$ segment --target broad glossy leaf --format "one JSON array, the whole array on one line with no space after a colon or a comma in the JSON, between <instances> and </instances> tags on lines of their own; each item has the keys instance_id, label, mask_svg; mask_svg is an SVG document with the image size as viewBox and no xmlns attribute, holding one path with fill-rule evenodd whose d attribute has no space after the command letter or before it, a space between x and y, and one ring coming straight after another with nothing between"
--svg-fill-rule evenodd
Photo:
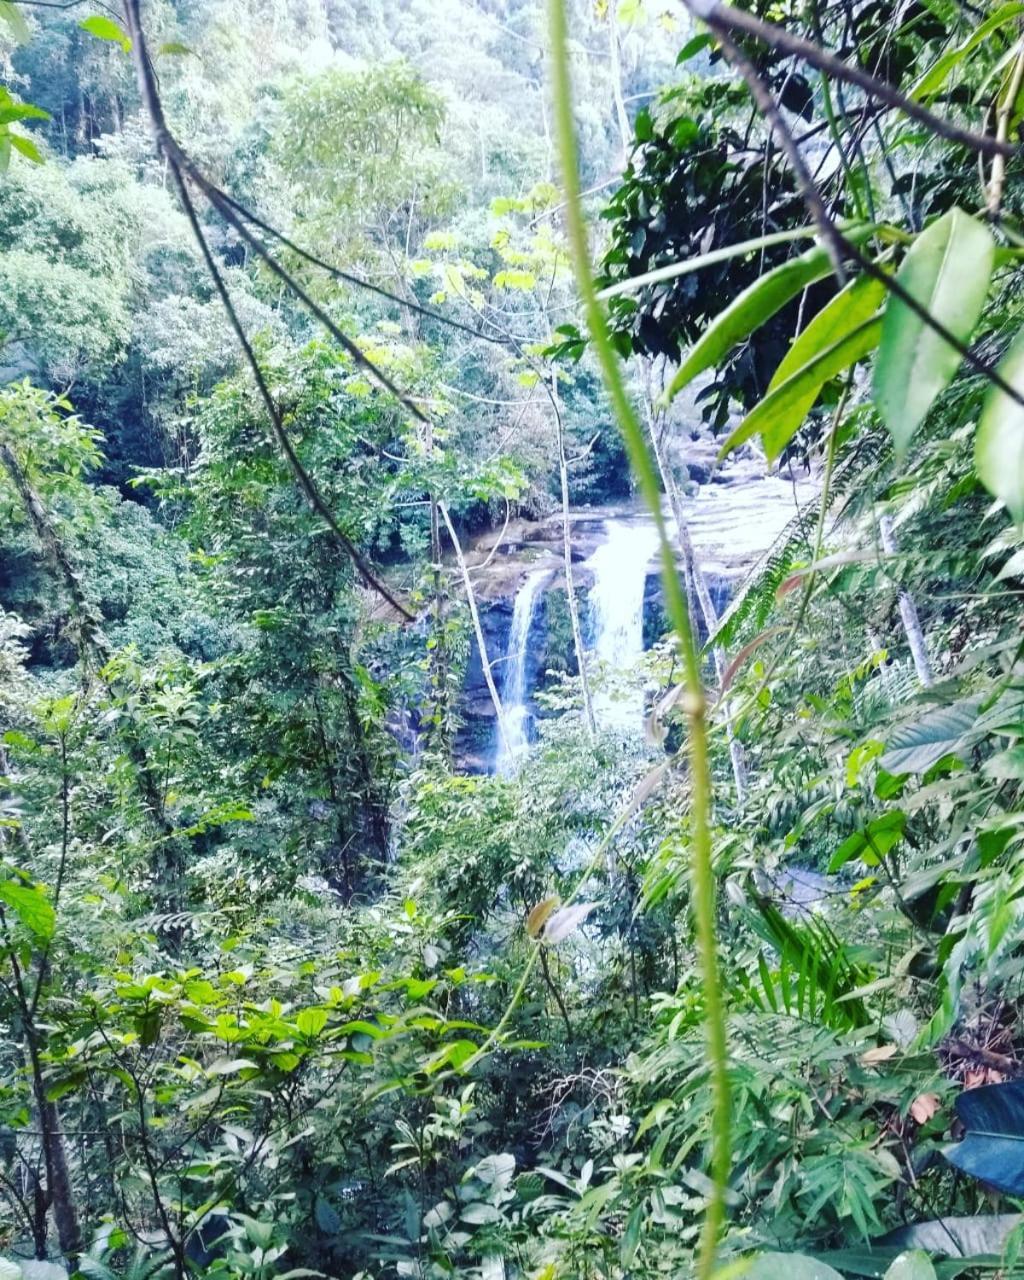
<instances>
[{"instance_id":1,"label":"broad glossy leaf","mask_svg":"<svg viewBox=\"0 0 1024 1280\"><path fill-rule=\"evenodd\" d=\"M53 936L56 923L54 910L42 887L10 879L0 880L0 900L8 906L23 925L38 937L45 940Z\"/></svg>"},{"instance_id":2,"label":"broad glossy leaf","mask_svg":"<svg viewBox=\"0 0 1024 1280\"><path fill-rule=\"evenodd\" d=\"M887 749L880 762L882 768L891 773L923 773L945 756L954 753L962 747L975 728L982 703L981 697L974 696L945 707L941 707L925 714L915 721L898 727L888 738Z\"/></svg>"},{"instance_id":3,"label":"broad glossy leaf","mask_svg":"<svg viewBox=\"0 0 1024 1280\"><path fill-rule=\"evenodd\" d=\"M258 1070L258 1064L254 1061L243 1058L233 1059L221 1058L212 1063L207 1069L207 1074L220 1076L236 1074L246 1070Z\"/></svg>"},{"instance_id":4,"label":"broad glossy leaf","mask_svg":"<svg viewBox=\"0 0 1024 1280\"><path fill-rule=\"evenodd\" d=\"M756 434L761 434L769 461L777 458L803 422L827 382L865 356L878 342L881 330L881 319L872 319L817 355L757 404L724 443L719 454L720 458Z\"/></svg>"},{"instance_id":5,"label":"broad glossy leaf","mask_svg":"<svg viewBox=\"0 0 1024 1280\"><path fill-rule=\"evenodd\" d=\"M995 496L1003 501L1016 520L1024 520L1024 408L996 386L989 390L978 424L975 443L975 470L983 485ZM1024 330L1017 336L997 369L1004 380L1024 397Z\"/></svg>"},{"instance_id":6,"label":"broad glossy leaf","mask_svg":"<svg viewBox=\"0 0 1024 1280\"><path fill-rule=\"evenodd\" d=\"M969 1216L951 1216L908 1225L890 1232L876 1243L924 1250L933 1254L966 1257L1000 1255L1009 1233L1022 1222L1020 1214L981 1214Z\"/></svg>"},{"instance_id":7,"label":"broad glossy leaf","mask_svg":"<svg viewBox=\"0 0 1024 1280\"><path fill-rule=\"evenodd\" d=\"M956 1100L955 1109L966 1131L965 1139L943 1150L945 1157L954 1166L988 1184L1012 1195L1024 1195L1024 1080L985 1086L963 1091Z\"/></svg>"},{"instance_id":8,"label":"broad glossy leaf","mask_svg":"<svg viewBox=\"0 0 1024 1280\"><path fill-rule=\"evenodd\" d=\"M501 1221L501 1214L498 1208L488 1203L481 1201L476 1201L465 1206L460 1215L461 1221L473 1225L492 1224Z\"/></svg>"},{"instance_id":9,"label":"broad glossy leaf","mask_svg":"<svg viewBox=\"0 0 1024 1280\"><path fill-rule=\"evenodd\" d=\"M993 268L995 245L988 227L955 207L916 237L895 278L928 313L963 344L968 342L982 312ZM961 364L962 355L896 295L891 293L886 307L873 384L875 402L900 454L904 453L913 436L935 399L950 382Z\"/></svg>"},{"instance_id":10,"label":"broad glossy leaf","mask_svg":"<svg viewBox=\"0 0 1024 1280\"><path fill-rule=\"evenodd\" d=\"M848 285L811 319L803 330L794 340L770 381L768 391L773 391L801 369L813 358L874 317L885 300L886 290L883 283L867 276L860 276Z\"/></svg>"}]
</instances>

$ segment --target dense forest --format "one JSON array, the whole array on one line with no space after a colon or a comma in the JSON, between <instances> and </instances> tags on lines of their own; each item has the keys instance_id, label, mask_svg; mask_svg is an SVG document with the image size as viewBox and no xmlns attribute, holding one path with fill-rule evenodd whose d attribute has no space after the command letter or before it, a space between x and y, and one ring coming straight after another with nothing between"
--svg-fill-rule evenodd
<instances>
[{"instance_id":1,"label":"dense forest","mask_svg":"<svg viewBox=\"0 0 1024 1280\"><path fill-rule=\"evenodd\" d=\"M1024 1235L1024 173L1024 4L1008 0L358 0L2 0L0 41L0 1280L352 1278L926 1280L1019 1273Z\"/></svg>"}]
</instances>

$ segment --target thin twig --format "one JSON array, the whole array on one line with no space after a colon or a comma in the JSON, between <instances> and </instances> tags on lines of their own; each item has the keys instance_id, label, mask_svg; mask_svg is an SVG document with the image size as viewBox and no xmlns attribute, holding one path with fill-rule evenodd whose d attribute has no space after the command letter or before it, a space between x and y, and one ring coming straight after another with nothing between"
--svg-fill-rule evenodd
<instances>
[{"instance_id":1,"label":"thin twig","mask_svg":"<svg viewBox=\"0 0 1024 1280\"><path fill-rule=\"evenodd\" d=\"M820 233L831 262L838 286L842 288L846 282L843 254L830 232L834 224L803 158L802 154L782 116L778 103L751 63L732 39L723 25L711 18L709 22L717 36L726 60L737 70L746 82L756 106L768 122L790 164L801 196Z\"/></svg>"}]
</instances>

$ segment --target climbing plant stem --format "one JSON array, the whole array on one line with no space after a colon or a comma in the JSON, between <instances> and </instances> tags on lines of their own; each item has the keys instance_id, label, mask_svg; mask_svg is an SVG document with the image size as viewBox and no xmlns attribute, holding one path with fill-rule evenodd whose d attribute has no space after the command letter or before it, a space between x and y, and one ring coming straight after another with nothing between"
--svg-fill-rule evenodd
<instances>
[{"instance_id":1,"label":"climbing plant stem","mask_svg":"<svg viewBox=\"0 0 1024 1280\"><path fill-rule=\"evenodd\" d=\"M715 892L710 829L711 790L705 702L700 658L688 607L665 524L657 470L626 388L601 302L594 286L582 206L569 58L565 0L548 0L549 32L556 134L566 201L566 227L573 269L591 339L634 476L657 529L667 610L680 645L687 688L683 704L688 718L688 750L691 773L691 819L692 901L704 995L707 1051L714 1098L711 1143L712 1182L697 1261L697 1280L708 1280L714 1270L717 1242L724 1219L726 1186L730 1167L730 1101L724 1004L718 970L715 916Z\"/></svg>"}]
</instances>

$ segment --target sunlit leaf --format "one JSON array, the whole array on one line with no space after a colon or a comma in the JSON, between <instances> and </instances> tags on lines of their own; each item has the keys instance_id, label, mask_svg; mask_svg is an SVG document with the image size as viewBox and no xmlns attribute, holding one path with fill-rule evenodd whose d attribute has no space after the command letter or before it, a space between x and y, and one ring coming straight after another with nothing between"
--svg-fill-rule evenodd
<instances>
[{"instance_id":1,"label":"sunlit leaf","mask_svg":"<svg viewBox=\"0 0 1024 1280\"><path fill-rule=\"evenodd\" d=\"M989 391L979 420L975 443L975 469L979 479L992 494L1003 501L1016 520L1024 520L1024 408L998 387L992 387ZM1001 378L1024 397L1024 330L1017 336L998 368Z\"/></svg>"},{"instance_id":2,"label":"sunlit leaf","mask_svg":"<svg viewBox=\"0 0 1024 1280\"><path fill-rule=\"evenodd\" d=\"M761 434L769 460L776 459L802 424L826 383L869 353L878 342L882 323L880 319L872 319L817 355L757 404L729 437L721 448L719 456L723 456L756 434Z\"/></svg>"},{"instance_id":3,"label":"sunlit leaf","mask_svg":"<svg viewBox=\"0 0 1024 1280\"><path fill-rule=\"evenodd\" d=\"M791 345L789 350L777 368L768 386L768 392L773 391L801 369L813 358L874 317L885 299L886 290L884 283L866 275L858 277L837 294L829 303L810 320Z\"/></svg>"},{"instance_id":4,"label":"sunlit leaf","mask_svg":"<svg viewBox=\"0 0 1024 1280\"><path fill-rule=\"evenodd\" d=\"M54 910L42 887L12 879L0 879L0 901L7 905L23 925L39 938L47 939L53 936L56 923Z\"/></svg>"},{"instance_id":5,"label":"sunlit leaf","mask_svg":"<svg viewBox=\"0 0 1024 1280\"><path fill-rule=\"evenodd\" d=\"M131 42L128 36L120 24L108 17L101 15L95 15L80 21L79 27L96 38L119 44L125 52L129 52L131 48Z\"/></svg>"},{"instance_id":6,"label":"sunlit leaf","mask_svg":"<svg viewBox=\"0 0 1024 1280\"><path fill-rule=\"evenodd\" d=\"M895 278L922 308L963 344L968 342L982 312L993 268L995 245L990 231L980 222L955 207L927 228L913 243ZM885 311L873 383L874 401L901 455L937 396L950 383L961 363L961 353L895 294L890 295Z\"/></svg>"}]
</instances>

